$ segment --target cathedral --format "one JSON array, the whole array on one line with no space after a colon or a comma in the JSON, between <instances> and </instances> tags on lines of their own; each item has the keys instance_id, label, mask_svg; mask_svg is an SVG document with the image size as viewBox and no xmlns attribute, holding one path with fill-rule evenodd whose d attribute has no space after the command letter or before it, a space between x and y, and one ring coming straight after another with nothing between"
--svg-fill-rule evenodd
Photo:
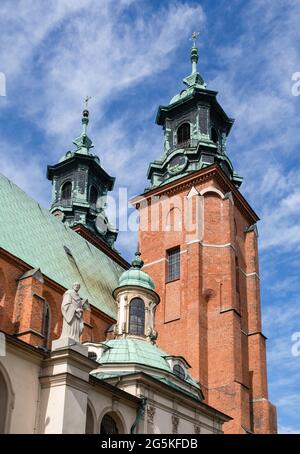
<instances>
[{"instance_id":1,"label":"cathedral","mask_svg":"<svg viewBox=\"0 0 300 454\"><path fill-rule=\"evenodd\" d=\"M241 434L245 433L270 434L277 432L276 409L268 399L266 360L266 339L262 331L257 236L258 217L239 190L243 179L235 170L227 152L226 141L234 122L217 102L217 92L208 89L197 68L198 50L194 41L191 51L191 74L183 79L184 87L166 106L159 106L155 122L164 129L163 152L148 167L148 187L131 201L139 215L138 251L132 250L132 262L128 263L117 251L118 231L107 216L107 194L113 190L115 179L105 171L88 135L89 112L87 106L83 112L81 134L73 141L74 147L63 155L56 164L48 165L47 178L52 182L52 200L50 210L45 209L4 176L0 174L0 433L19 434Z\"/></svg>"}]
</instances>

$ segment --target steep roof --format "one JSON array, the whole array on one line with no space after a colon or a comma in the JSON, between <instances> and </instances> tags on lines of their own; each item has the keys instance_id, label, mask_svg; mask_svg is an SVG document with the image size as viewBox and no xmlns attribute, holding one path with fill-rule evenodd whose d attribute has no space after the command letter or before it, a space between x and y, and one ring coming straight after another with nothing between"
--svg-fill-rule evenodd
<instances>
[{"instance_id":1,"label":"steep roof","mask_svg":"<svg viewBox=\"0 0 300 454\"><path fill-rule=\"evenodd\" d=\"M118 280L124 269L105 254L56 218L7 178L0 174L0 247L17 257L34 268L40 268L42 273L49 278L67 289L71 287L73 283L77 281L81 284L80 295L88 299L91 304L112 318L116 318L116 311L115 302L112 296L112 292L118 285Z\"/></svg>"}]
</instances>

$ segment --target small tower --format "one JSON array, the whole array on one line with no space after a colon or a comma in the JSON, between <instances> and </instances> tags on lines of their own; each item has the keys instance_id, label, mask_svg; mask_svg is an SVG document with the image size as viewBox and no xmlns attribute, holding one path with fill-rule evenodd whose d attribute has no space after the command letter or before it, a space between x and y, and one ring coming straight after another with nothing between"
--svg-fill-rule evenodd
<instances>
[{"instance_id":1,"label":"small tower","mask_svg":"<svg viewBox=\"0 0 300 454\"><path fill-rule=\"evenodd\" d=\"M98 363L98 367L92 371L91 375L116 386L147 401L148 408L153 408L163 400L166 406L166 397L170 396L171 412L170 422L175 411L179 411L183 399L192 398L192 402L196 405L194 411L190 411L190 400L188 418L190 418L190 413L197 416L202 410L201 404L204 398L200 383L194 380L189 372L190 366L184 357L168 353L160 349L156 343L157 333L155 329L155 316L156 308L160 301L159 297L155 290L154 282L150 276L142 270L144 263L138 251L129 269L121 274L119 284L113 293L117 306L117 323L114 327L114 338L96 342L85 342L90 354ZM151 433L152 429L146 428L142 420L139 433ZM163 386L163 397L157 393L157 386Z\"/></svg>"},{"instance_id":2,"label":"small tower","mask_svg":"<svg viewBox=\"0 0 300 454\"><path fill-rule=\"evenodd\" d=\"M126 337L143 339L153 343L157 337L157 333L154 328L155 313L156 307L159 302L159 295L154 291L155 287L153 281L148 274L141 270L144 264L140 256L140 252L137 252L131 264L131 268L123 273L119 280L119 286L114 290L113 295L117 303L117 323L114 328L115 338L124 338Z\"/></svg>"},{"instance_id":3,"label":"small tower","mask_svg":"<svg viewBox=\"0 0 300 454\"><path fill-rule=\"evenodd\" d=\"M82 131L79 137L74 140L75 150L69 151L60 159L58 163L47 167L47 178L52 181L53 188L52 193L52 202L50 211L63 222L73 228L80 226L80 228L86 229L97 237L105 241L109 246L113 246L118 234L116 229L110 224L105 213L107 192L113 189L115 178L107 174L101 165L99 157L89 152L93 146L91 139L87 136L87 128L89 121L89 111L84 108L82 119Z\"/></svg>"},{"instance_id":4,"label":"small tower","mask_svg":"<svg viewBox=\"0 0 300 454\"><path fill-rule=\"evenodd\" d=\"M192 67L192 73L183 79L185 87L181 92L173 97L168 106L159 106L156 118L156 123L162 126L164 131L164 152L161 159L150 163L148 171L148 178L151 182L150 189L170 182L215 163L219 165L236 187L241 185L242 179L234 170L231 162L226 153L226 139L234 122L233 118L229 118L217 101L217 92L207 89L206 84L197 69L198 57L198 50L196 46L197 33L192 34L193 43L190 56Z\"/></svg>"}]
</instances>

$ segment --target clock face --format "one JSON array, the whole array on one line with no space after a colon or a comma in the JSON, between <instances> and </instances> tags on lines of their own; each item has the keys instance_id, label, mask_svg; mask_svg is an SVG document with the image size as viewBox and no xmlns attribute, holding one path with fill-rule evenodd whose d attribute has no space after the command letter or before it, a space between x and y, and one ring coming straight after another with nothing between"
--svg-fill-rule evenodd
<instances>
[{"instance_id":1,"label":"clock face","mask_svg":"<svg viewBox=\"0 0 300 454\"><path fill-rule=\"evenodd\" d=\"M99 213L96 219L95 225L96 229L100 234L104 234L107 232L108 228L108 223L107 218L104 213Z\"/></svg>"},{"instance_id":2,"label":"clock face","mask_svg":"<svg viewBox=\"0 0 300 454\"><path fill-rule=\"evenodd\" d=\"M185 169L186 166L188 161L187 157L181 154L182 155L178 155L172 158L168 165L168 169L169 173L174 174L180 173L181 171Z\"/></svg>"}]
</instances>

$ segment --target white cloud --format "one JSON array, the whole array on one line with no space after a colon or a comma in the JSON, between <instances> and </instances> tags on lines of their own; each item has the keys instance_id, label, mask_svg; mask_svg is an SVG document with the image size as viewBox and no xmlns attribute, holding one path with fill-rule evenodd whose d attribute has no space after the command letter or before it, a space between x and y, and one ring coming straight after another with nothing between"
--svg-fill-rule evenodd
<instances>
[{"instance_id":1,"label":"white cloud","mask_svg":"<svg viewBox=\"0 0 300 454\"><path fill-rule=\"evenodd\" d=\"M0 54L0 62L8 76L8 96L6 100L10 108L15 110L44 134L43 149L47 151L48 162L55 161L70 147L75 135L80 132L80 115L84 97L88 94L93 96L90 106L91 114L90 132L95 144L95 152L99 154L104 166L116 176L121 185L131 185L132 191L139 191L137 181L144 181L152 143L143 124L143 119L153 115L153 102L149 101L147 108L141 115L132 107L126 114L111 120L106 119L106 109L114 102L122 98L122 93L165 70L174 60L176 51L193 26L200 29L205 19L202 7L178 2L162 5L158 15L142 1L121 1L103 0L100 4L97 0L79 1L67 0L47 2L47 9L39 0L19 1L12 9L10 0L1 4L0 21L3 38ZM19 171L9 172L15 181L31 192L31 178L17 161L13 167L20 166ZM138 114L139 118L136 124L139 134L131 134L130 127L131 118ZM9 163L9 153L4 150L2 168L7 171L5 161ZM36 173L37 184L44 185L44 174L40 179ZM156 151L160 153L161 143ZM131 171L133 161L135 170Z\"/></svg>"},{"instance_id":2,"label":"white cloud","mask_svg":"<svg viewBox=\"0 0 300 454\"><path fill-rule=\"evenodd\" d=\"M44 206L48 206L50 198L50 187L48 182L45 177L45 172L39 158L28 153L29 154L24 153L24 149L21 144L12 143L1 140L0 151L1 156L0 163L0 172L16 184L28 194Z\"/></svg>"},{"instance_id":3,"label":"white cloud","mask_svg":"<svg viewBox=\"0 0 300 454\"><path fill-rule=\"evenodd\" d=\"M31 0L30 2L20 2L20 10L17 17L7 3L2 19L6 18L7 28L13 30L13 39L6 31L5 21L1 24L3 35L7 35L0 58L5 72L19 76L25 62L31 71L26 70L23 75L24 107L46 132L56 134L68 134L77 120L83 97L87 94L93 95L93 108L100 117L106 104L123 90L168 67L174 57L174 51L186 36L193 24L201 26L204 20L204 15L201 7L178 3L163 7L159 14L149 13L143 14L143 2L131 2L138 10L137 19L126 20L125 13L130 2L94 1L83 2L75 1L50 2L45 10L40 1ZM37 97L37 89L41 95ZM35 96L34 104L31 100Z\"/></svg>"},{"instance_id":4,"label":"white cloud","mask_svg":"<svg viewBox=\"0 0 300 454\"><path fill-rule=\"evenodd\" d=\"M300 245L299 201L300 186L299 173L293 166L300 144L299 98L293 97L291 91L291 75L299 69L299 54L300 38L297 24L300 20L300 3L296 1L288 2L284 1L276 2L255 0L247 3L239 19L242 31L234 44L218 47L217 53L222 69L209 83L209 87L217 88L226 110L237 119L229 143L228 152L240 174L244 175L244 182L241 189L262 219L260 224L261 244L265 250L277 246L281 250L291 250Z\"/></svg>"}]
</instances>

